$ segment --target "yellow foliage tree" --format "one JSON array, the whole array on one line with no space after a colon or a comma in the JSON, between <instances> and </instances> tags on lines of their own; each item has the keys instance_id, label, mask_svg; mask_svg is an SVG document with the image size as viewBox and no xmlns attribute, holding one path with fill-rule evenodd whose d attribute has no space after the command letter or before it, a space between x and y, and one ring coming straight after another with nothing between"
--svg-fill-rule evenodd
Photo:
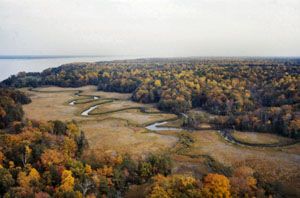
<instances>
[{"instance_id":1,"label":"yellow foliage tree","mask_svg":"<svg viewBox=\"0 0 300 198\"><path fill-rule=\"evenodd\" d=\"M38 181L40 179L40 175L38 171L34 168L32 168L29 173L29 176L31 180L35 180Z\"/></svg>"},{"instance_id":2,"label":"yellow foliage tree","mask_svg":"<svg viewBox=\"0 0 300 198\"><path fill-rule=\"evenodd\" d=\"M79 129L76 125L76 123L75 125L72 121L71 123L67 124L67 129L70 134L71 135L75 136L76 134L78 136L80 133Z\"/></svg>"},{"instance_id":3,"label":"yellow foliage tree","mask_svg":"<svg viewBox=\"0 0 300 198\"><path fill-rule=\"evenodd\" d=\"M204 183L203 194L205 197L220 198L229 198L230 196L230 184L229 180L226 176L218 174L208 174L204 179Z\"/></svg>"},{"instance_id":4,"label":"yellow foliage tree","mask_svg":"<svg viewBox=\"0 0 300 198\"><path fill-rule=\"evenodd\" d=\"M27 176L26 172L23 172L23 171L18 174L18 182L21 187L28 188L32 186L30 185L35 185L38 181L39 183L40 178L40 174L39 173L35 168L31 168Z\"/></svg>"},{"instance_id":5,"label":"yellow foliage tree","mask_svg":"<svg viewBox=\"0 0 300 198\"><path fill-rule=\"evenodd\" d=\"M158 185L154 185L152 189L151 194L149 194L148 198L171 198L171 197L166 190L162 188L162 187Z\"/></svg>"},{"instance_id":6,"label":"yellow foliage tree","mask_svg":"<svg viewBox=\"0 0 300 198\"><path fill-rule=\"evenodd\" d=\"M89 175L90 174L92 173L92 169L90 165L86 164L85 167L85 173Z\"/></svg>"},{"instance_id":7,"label":"yellow foliage tree","mask_svg":"<svg viewBox=\"0 0 300 198\"><path fill-rule=\"evenodd\" d=\"M161 81L159 80L155 80L154 85L157 87L161 87Z\"/></svg>"},{"instance_id":8,"label":"yellow foliage tree","mask_svg":"<svg viewBox=\"0 0 300 198\"><path fill-rule=\"evenodd\" d=\"M197 197L201 196L201 190L196 179L190 176L178 175L174 175L166 177L165 177L161 175L158 175L153 178L154 182L149 192L147 197L152 198L161 198L159 197L167 198L176 197L174 198L189 197Z\"/></svg>"},{"instance_id":9,"label":"yellow foliage tree","mask_svg":"<svg viewBox=\"0 0 300 198\"><path fill-rule=\"evenodd\" d=\"M18 175L18 182L21 187L28 187L29 185L29 181L28 181L26 173L22 171L22 173L21 171Z\"/></svg>"},{"instance_id":10,"label":"yellow foliage tree","mask_svg":"<svg viewBox=\"0 0 300 198\"><path fill-rule=\"evenodd\" d=\"M77 149L77 146L74 140L68 137L64 137L63 147L64 153L65 154L68 156L72 157L74 156Z\"/></svg>"},{"instance_id":11,"label":"yellow foliage tree","mask_svg":"<svg viewBox=\"0 0 300 198\"><path fill-rule=\"evenodd\" d=\"M11 169L15 167L15 165L13 161L9 161L9 169Z\"/></svg>"},{"instance_id":12,"label":"yellow foliage tree","mask_svg":"<svg viewBox=\"0 0 300 198\"><path fill-rule=\"evenodd\" d=\"M73 189L75 180L73 176L72 177L72 172L69 170L64 170L62 174L61 180L62 180L61 184L59 188L60 190L65 191L72 191Z\"/></svg>"}]
</instances>

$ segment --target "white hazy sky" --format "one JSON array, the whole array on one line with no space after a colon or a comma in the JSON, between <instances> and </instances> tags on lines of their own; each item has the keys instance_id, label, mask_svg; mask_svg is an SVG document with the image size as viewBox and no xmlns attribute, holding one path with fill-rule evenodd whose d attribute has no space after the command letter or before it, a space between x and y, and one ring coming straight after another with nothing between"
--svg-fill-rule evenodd
<instances>
[{"instance_id":1,"label":"white hazy sky","mask_svg":"<svg viewBox=\"0 0 300 198\"><path fill-rule=\"evenodd\" d=\"M0 0L0 55L32 54L31 55L127 55L140 56L300 56L300 0Z\"/></svg>"}]
</instances>

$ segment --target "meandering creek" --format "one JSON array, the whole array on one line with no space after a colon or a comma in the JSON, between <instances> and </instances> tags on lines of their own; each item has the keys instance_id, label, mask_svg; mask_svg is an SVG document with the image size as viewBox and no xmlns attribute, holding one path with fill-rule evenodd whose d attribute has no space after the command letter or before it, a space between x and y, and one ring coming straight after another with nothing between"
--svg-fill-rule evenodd
<instances>
[{"instance_id":1,"label":"meandering creek","mask_svg":"<svg viewBox=\"0 0 300 198\"><path fill-rule=\"evenodd\" d=\"M165 121L166 122L157 122L153 124L146 126L145 128L149 130L156 131L164 131L168 130L179 131L183 130L181 128L167 127L160 126L163 125L169 123Z\"/></svg>"},{"instance_id":2,"label":"meandering creek","mask_svg":"<svg viewBox=\"0 0 300 198\"><path fill-rule=\"evenodd\" d=\"M100 105L96 105L94 106L93 106L86 110L81 113L82 116L89 116L89 113L98 107Z\"/></svg>"},{"instance_id":3,"label":"meandering creek","mask_svg":"<svg viewBox=\"0 0 300 198\"><path fill-rule=\"evenodd\" d=\"M69 105L75 105L77 100L79 99L75 100L74 100L69 103ZM92 96L93 101L94 100L98 100L100 98L97 96ZM80 96L79 93L75 93L75 96Z\"/></svg>"},{"instance_id":4,"label":"meandering creek","mask_svg":"<svg viewBox=\"0 0 300 198\"><path fill-rule=\"evenodd\" d=\"M281 147L290 145L294 144L299 143L299 141L291 142L292 143L279 144L281 143L275 144L256 144L244 142L242 142L234 138L231 133L231 130L227 129L223 129L225 130L218 130L218 133L227 141L234 144L246 146L263 147ZM183 128L167 127L161 126L168 123L167 121L161 122L161 121L149 125L145 127L147 129L153 131L171 131L169 130L176 131L180 131L184 130ZM89 113L101 105L95 105L90 107L81 113L82 116L89 116ZM69 102L69 105L74 105L76 104L76 100ZM93 96L91 97L95 100L97 100L100 98L97 96ZM186 114L182 114L183 117L188 118L188 117ZM188 131L192 132L195 130L190 130Z\"/></svg>"}]
</instances>

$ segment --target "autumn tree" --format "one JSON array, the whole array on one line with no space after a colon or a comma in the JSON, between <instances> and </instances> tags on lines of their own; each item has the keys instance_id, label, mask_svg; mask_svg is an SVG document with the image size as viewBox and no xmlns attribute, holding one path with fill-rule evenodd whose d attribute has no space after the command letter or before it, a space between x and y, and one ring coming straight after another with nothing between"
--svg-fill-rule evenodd
<instances>
[{"instance_id":1,"label":"autumn tree","mask_svg":"<svg viewBox=\"0 0 300 198\"><path fill-rule=\"evenodd\" d=\"M236 197L259 197L262 193L263 195L263 191L257 187L257 180L254 178L253 173L254 175L254 170L251 168L246 166L242 166L235 169L235 170L232 177L230 177L231 190L231 194Z\"/></svg>"},{"instance_id":2,"label":"autumn tree","mask_svg":"<svg viewBox=\"0 0 300 198\"><path fill-rule=\"evenodd\" d=\"M158 175L153 178L154 181L148 192L148 193L147 197L152 198L157 198L161 197L170 198L175 197L173 198L190 197L201 197L201 193L200 182L198 181L194 178L190 176L178 175L174 175L166 177L161 175Z\"/></svg>"},{"instance_id":3,"label":"autumn tree","mask_svg":"<svg viewBox=\"0 0 300 198\"><path fill-rule=\"evenodd\" d=\"M20 186L25 188L29 188L38 184L40 179L40 175L38 171L34 168L30 168L29 173L23 172L23 171L18 174L18 182Z\"/></svg>"},{"instance_id":4,"label":"autumn tree","mask_svg":"<svg viewBox=\"0 0 300 198\"><path fill-rule=\"evenodd\" d=\"M65 160L63 154L60 152L54 149L46 149L42 155L41 156L41 160L43 165L47 167L49 167L49 166L54 164L55 165L61 164Z\"/></svg>"},{"instance_id":5,"label":"autumn tree","mask_svg":"<svg viewBox=\"0 0 300 198\"><path fill-rule=\"evenodd\" d=\"M4 153L0 151L0 169L2 167L3 161L5 158L4 154L2 154Z\"/></svg>"},{"instance_id":6,"label":"autumn tree","mask_svg":"<svg viewBox=\"0 0 300 198\"><path fill-rule=\"evenodd\" d=\"M60 190L65 191L73 191L75 179L74 178L72 175L72 172L68 170L64 170L62 173L61 180L61 184L59 188Z\"/></svg>"},{"instance_id":7,"label":"autumn tree","mask_svg":"<svg viewBox=\"0 0 300 198\"><path fill-rule=\"evenodd\" d=\"M230 193L230 182L228 178L226 176L218 174L214 174L210 173L204 178L203 183L203 194L207 197L221 197L219 198L227 197L229 198L231 194Z\"/></svg>"}]
</instances>

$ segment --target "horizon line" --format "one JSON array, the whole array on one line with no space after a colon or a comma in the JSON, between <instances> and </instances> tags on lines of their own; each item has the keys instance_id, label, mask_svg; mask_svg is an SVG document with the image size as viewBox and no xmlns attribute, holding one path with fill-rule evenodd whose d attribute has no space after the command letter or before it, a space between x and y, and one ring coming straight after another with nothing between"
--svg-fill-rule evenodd
<instances>
[{"instance_id":1,"label":"horizon line","mask_svg":"<svg viewBox=\"0 0 300 198\"><path fill-rule=\"evenodd\" d=\"M214 55L204 56L200 55L194 56L153 56L133 55L55 55L51 54L47 55L24 55L20 54L18 55L0 55L0 59L36 59L57 58L82 58L87 57L85 58L100 57L135 57L135 59L156 59L161 58L161 59L182 58L300 58L300 55L298 56L276 55L264 56L256 56L258 55L252 56L248 55L246 56L238 56L240 55L234 56Z\"/></svg>"}]
</instances>

